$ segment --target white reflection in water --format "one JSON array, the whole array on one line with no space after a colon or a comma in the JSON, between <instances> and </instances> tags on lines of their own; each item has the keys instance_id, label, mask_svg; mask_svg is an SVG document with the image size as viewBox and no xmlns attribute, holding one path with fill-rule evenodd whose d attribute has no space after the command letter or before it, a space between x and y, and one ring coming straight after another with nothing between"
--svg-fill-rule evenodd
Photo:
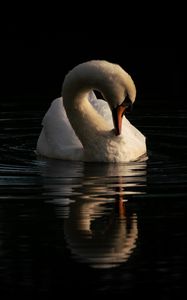
<instances>
[{"instance_id":1,"label":"white reflection in water","mask_svg":"<svg viewBox=\"0 0 187 300\"><path fill-rule=\"evenodd\" d=\"M136 213L128 211L128 195L145 193L146 177L146 163L120 164L96 164L72 163L56 161L48 161L44 172L48 193L54 196L55 203L61 207L61 215L65 216L64 225L64 231L67 247L71 250L72 256L80 262L84 262L95 268L108 268L115 267L128 260L136 246L138 235L138 222Z\"/></svg>"}]
</instances>

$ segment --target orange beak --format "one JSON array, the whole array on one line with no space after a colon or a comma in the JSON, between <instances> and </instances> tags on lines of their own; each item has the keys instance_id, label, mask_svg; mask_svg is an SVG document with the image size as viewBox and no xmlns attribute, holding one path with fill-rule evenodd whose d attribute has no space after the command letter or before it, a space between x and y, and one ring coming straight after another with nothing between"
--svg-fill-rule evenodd
<instances>
[{"instance_id":1,"label":"orange beak","mask_svg":"<svg viewBox=\"0 0 187 300\"><path fill-rule=\"evenodd\" d=\"M121 134L122 124L122 120L125 110L125 106L121 105L116 106L118 107L112 109L113 122L114 124L115 132L116 136Z\"/></svg>"}]
</instances>

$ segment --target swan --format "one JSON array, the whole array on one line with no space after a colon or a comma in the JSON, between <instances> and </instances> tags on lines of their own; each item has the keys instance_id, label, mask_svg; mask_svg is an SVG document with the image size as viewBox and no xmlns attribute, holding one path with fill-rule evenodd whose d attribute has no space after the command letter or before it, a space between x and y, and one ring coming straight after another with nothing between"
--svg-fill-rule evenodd
<instances>
[{"instance_id":1,"label":"swan","mask_svg":"<svg viewBox=\"0 0 187 300\"><path fill-rule=\"evenodd\" d=\"M130 123L124 114L130 109L135 100L136 94L136 87L131 77L120 65L103 60L92 60L79 64L66 74L62 87L62 96L54 100L44 117L42 123L43 127L40 134L37 142L36 151L38 155L56 159L84 161L107 162L126 162L135 161L146 154L146 138L141 132ZM97 99L93 90L100 92L104 99Z\"/></svg>"}]
</instances>

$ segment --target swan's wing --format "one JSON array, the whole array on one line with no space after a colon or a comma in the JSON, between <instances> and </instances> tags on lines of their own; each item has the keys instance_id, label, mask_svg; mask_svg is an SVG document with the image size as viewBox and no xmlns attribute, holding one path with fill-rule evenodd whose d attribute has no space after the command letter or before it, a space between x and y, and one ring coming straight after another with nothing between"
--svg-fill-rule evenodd
<instances>
[{"instance_id":1,"label":"swan's wing","mask_svg":"<svg viewBox=\"0 0 187 300\"><path fill-rule=\"evenodd\" d=\"M82 145L77 137L74 132L70 124L65 111L63 104L62 98L56 98L52 103L49 109L45 115L42 122L43 127L37 143L37 152L43 155L50 157L61 157L64 151L67 152L71 149L82 148Z\"/></svg>"},{"instance_id":2,"label":"swan's wing","mask_svg":"<svg viewBox=\"0 0 187 300\"><path fill-rule=\"evenodd\" d=\"M105 100L101 99L98 99L93 91L92 90L89 94L89 101L93 106L98 113L103 116L103 117L113 128L112 114L108 104Z\"/></svg>"}]
</instances>

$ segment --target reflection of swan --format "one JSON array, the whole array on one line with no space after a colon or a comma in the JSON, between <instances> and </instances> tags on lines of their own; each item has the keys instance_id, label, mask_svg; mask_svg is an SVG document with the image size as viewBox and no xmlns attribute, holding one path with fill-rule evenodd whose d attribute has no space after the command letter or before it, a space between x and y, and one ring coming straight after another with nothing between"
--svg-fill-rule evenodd
<instances>
[{"instance_id":1,"label":"reflection of swan","mask_svg":"<svg viewBox=\"0 0 187 300\"><path fill-rule=\"evenodd\" d=\"M70 204L70 210L69 217L65 220L64 227L66 240L72 253L78 260L89 264L90 266L98 268L106 268L115 267L128 260L133 250L136 246L136 241L138 236L137 215L133 214L129 216L125 214L125 206L122 198L114 202L111 209L106 207L104 201L85 200L79 199L81 200Z\"/></svg>"},{"instance_id":2,"label":"reflection of swan","mask_svg":"<svg viewBox=\"0 0 187 300\"><path fill-rule=\"evenodd\" d=\"M136 91L134 83L130 76L118 65L103 61L96 60L83 63L74 68L65 78L62 91L63 102L61 98L54 100L43 121L43 128L37 143L37 153L52 158L56 158L68 160L100 161L109 162L125 162L137 160L141 156L146 153L145 137L123 116L125 112L129 110L131 104L135 101ZM101 92L105 100L97 100L92 90L97 90Z\"/></svg>"},{"instance_id":3,"label":"reflection of swan","mask_svg":"<svg viewBox=\"0 0 187 300\"><path fill-rule=\"evenodd\" d=\"M126 203L128 196L141 193L140 187L145 186L146 162L123 164L94 164L77 162L75 163L53 160L48 160L44 168L44 173L46 182L47 194L53 195L55 204L57 205L58 210L64 218L64 232L67 246L70 250L72 255L79 261L96 268L108 268L115 267L128 260L136 246L138 235L138 227L137 216L135 212L130 212L130 208L128 202Z\"/></svg>"}]
</instances>

